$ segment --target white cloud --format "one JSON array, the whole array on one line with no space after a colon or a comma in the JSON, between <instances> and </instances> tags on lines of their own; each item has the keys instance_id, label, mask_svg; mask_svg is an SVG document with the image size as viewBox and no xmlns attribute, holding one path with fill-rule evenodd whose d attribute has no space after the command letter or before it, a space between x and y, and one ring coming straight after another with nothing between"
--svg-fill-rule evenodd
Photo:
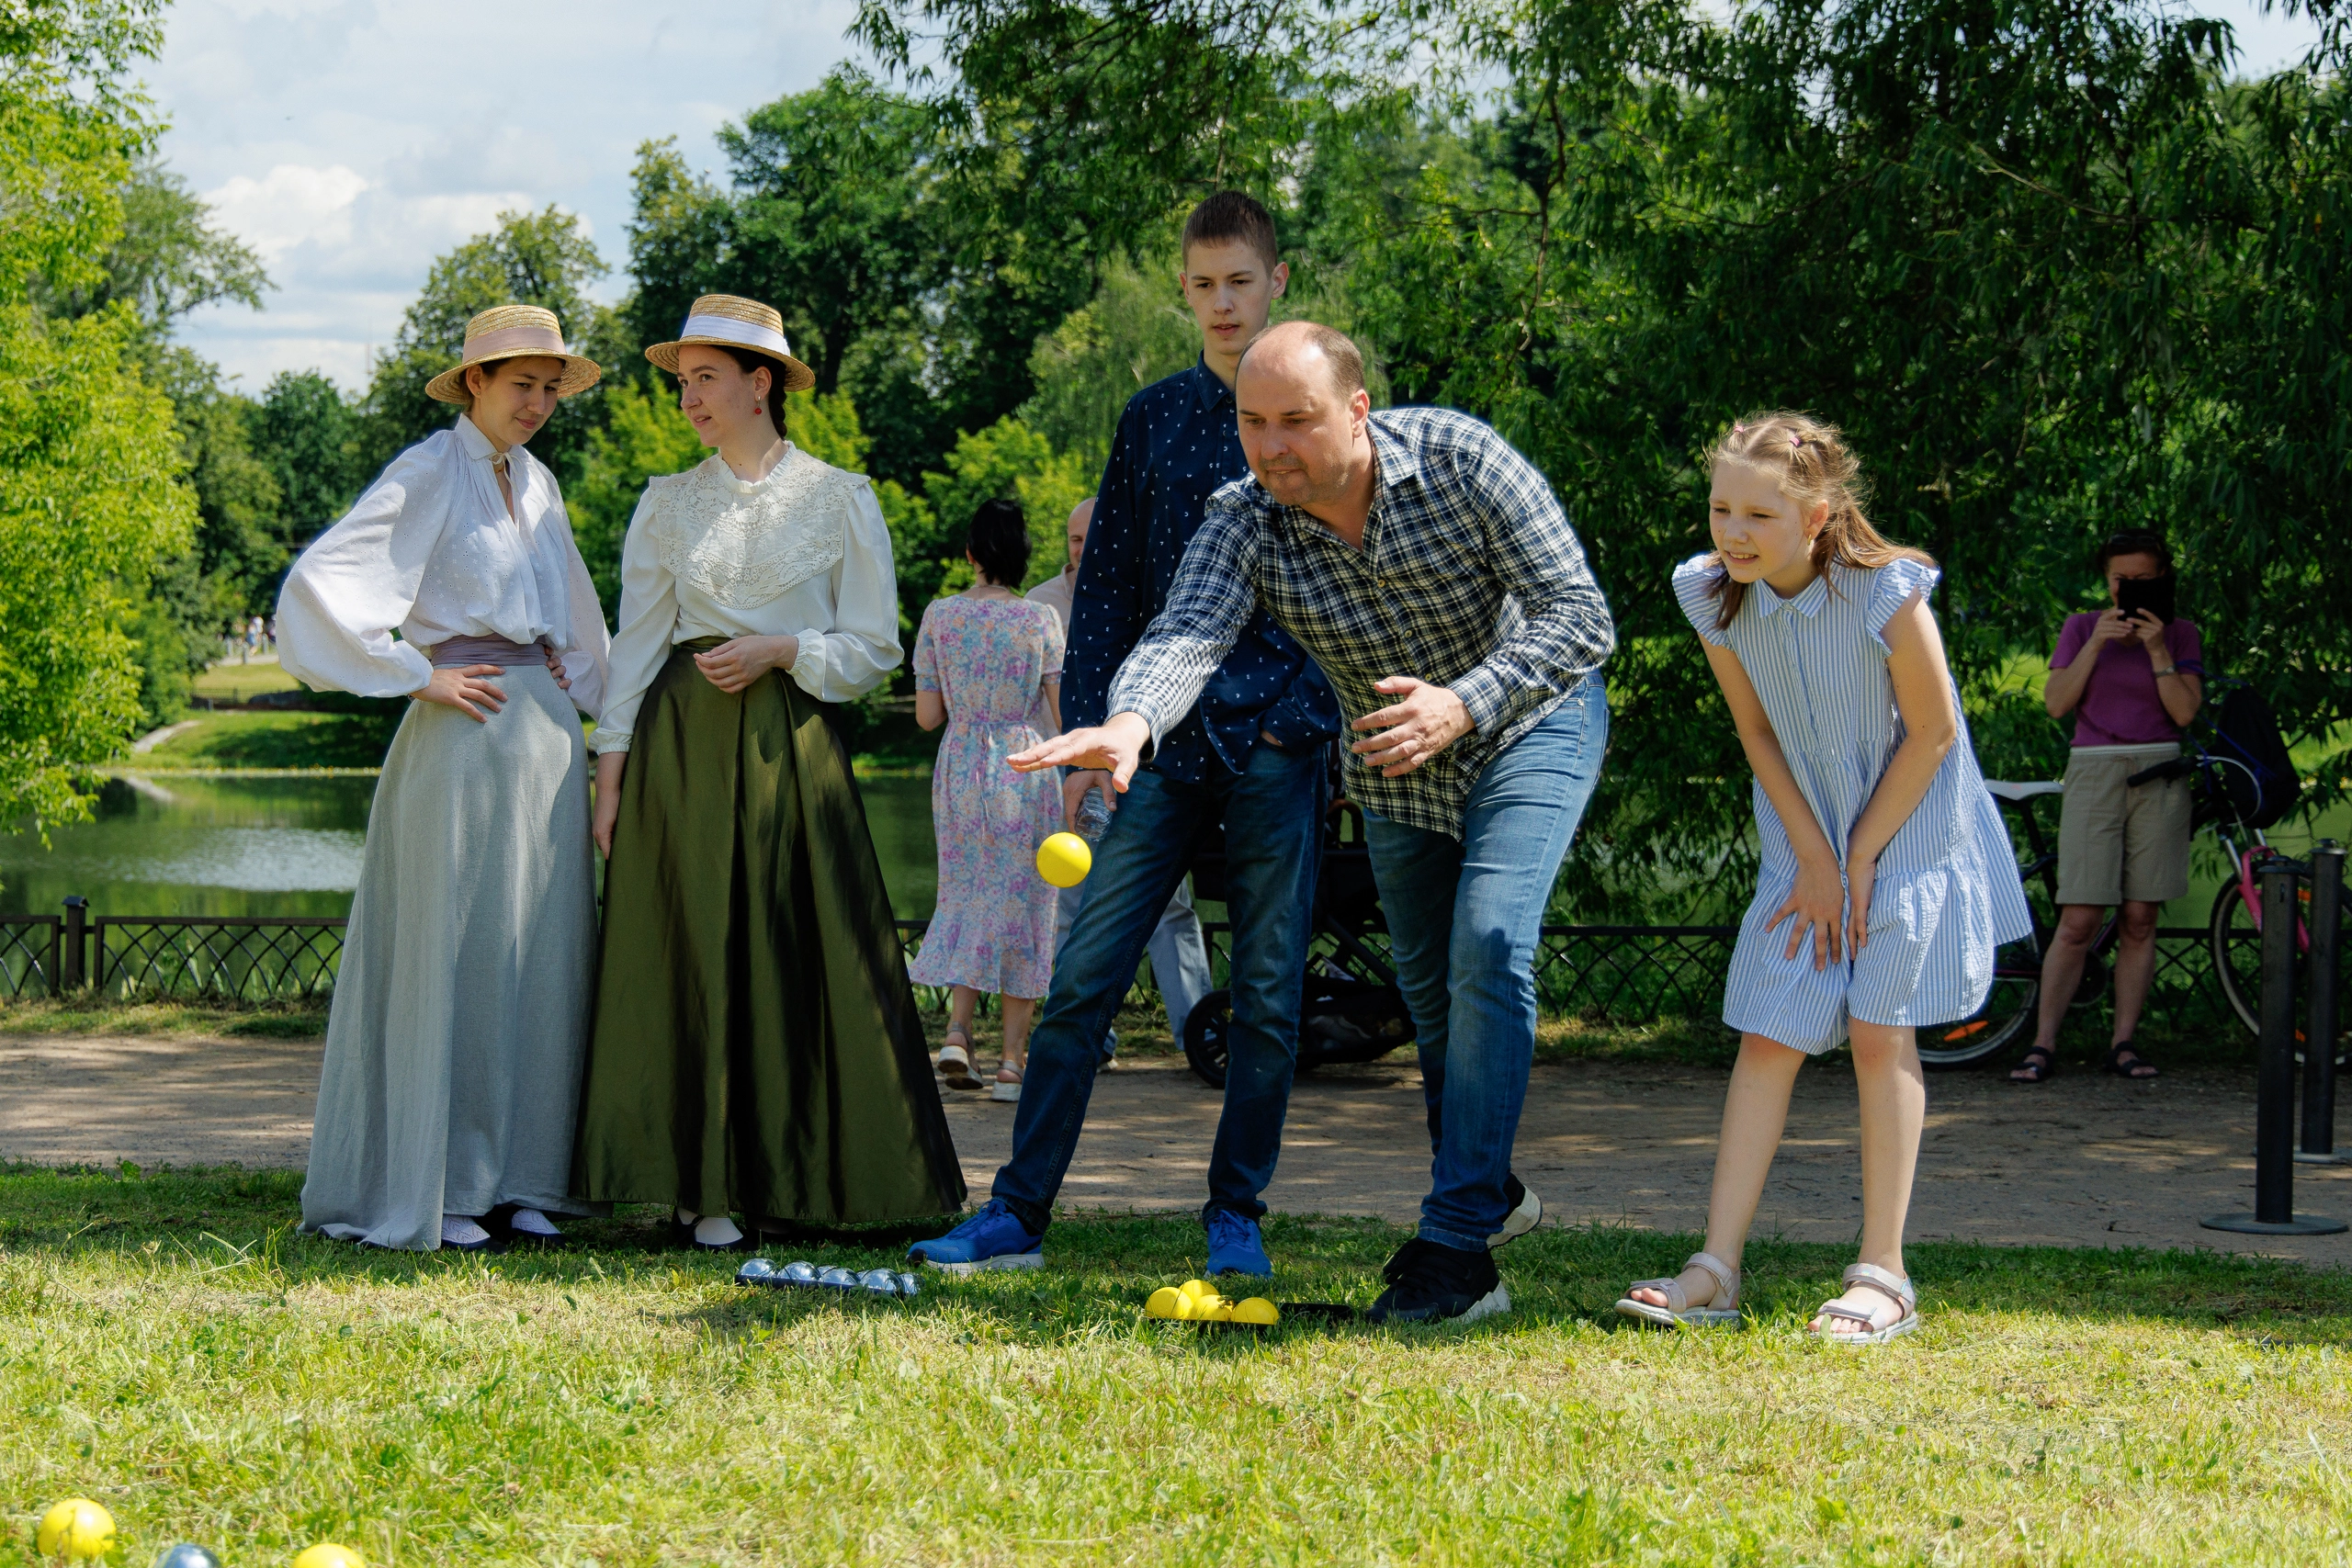
<instances>
[{"instance_id":1,"label":"white cloud","mask_svg":"<svg viewBox=\"0 0 2352 1568\"><path fill-rule=\"evenodd\" d=\"M260 253L277 286L265 312L210 307L186 323L184 339L253 389L279 370L319 367L354 389L365 383L369 350L388 345L435 258L492 225L499 211L556 206L581 217L614 272L595 292L609 301L624 291L630 168L640 141L674 135L695 166L724 171L712 134L718 126L780 96L809 88L850 52L842 39L854 0L179 0L166 15L166 46L146 84L170 125L164 154L217 209L217 220Z\"/></svg>"},{"instance_id":2,"label":"white cloud","mask_svg":"<svg viewBox=\"0 0 2352 1568\"><path fill-rule=\"evenodd\" d=\"M254 248L267 262L276 262L293 245L314 241L329 244L347 243L351 234L351 207L371 182L343 164L319 168L281 163L258 180L240 174L201 196L214 209L215 221Z\"/></svg>"}]
</instances>

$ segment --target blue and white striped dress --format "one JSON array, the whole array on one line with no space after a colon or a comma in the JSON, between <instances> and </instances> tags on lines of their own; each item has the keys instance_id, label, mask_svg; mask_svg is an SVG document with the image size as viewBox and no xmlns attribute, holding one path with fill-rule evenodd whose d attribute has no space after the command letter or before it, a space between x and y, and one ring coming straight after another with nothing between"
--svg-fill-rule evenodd
<instances>
[{"instance_id":1,"label":"blue and white striped dress","mask_svg":"<svg viewBox=\"0 0 2352 1568\"><path fill-rule=\"evenodd\" d=\"M1789 838L1760 784L1752 789L1762 856L1758 890L1743 921L1726 983L1724 1022L1813 1055L1843 1041L1849 1017L1875 1024L1923 1026L1969 1018L1985 1001L1997 945L2027 936L2031 925L2008 836L1983 781L1962 713L1960 734L1922 801L1881 854L1862 953L1815 972L1810 940L1785 959L1789 925L1766 929L1792 891L1799 867ZM1729 627L1716 629L1718 564L1704 555L1682 564L1672 579L1679 601L1703 641L1733 650L1754 685L1801 791L1842 861L1851 833L1905 735L1888 672L1884 627L1913 595L1930 595L1940 573L1927 564L1903 559L1875 570L1838 567L1785 601L1761 581L1749 586Z\"/></svg>"}]
</instances>

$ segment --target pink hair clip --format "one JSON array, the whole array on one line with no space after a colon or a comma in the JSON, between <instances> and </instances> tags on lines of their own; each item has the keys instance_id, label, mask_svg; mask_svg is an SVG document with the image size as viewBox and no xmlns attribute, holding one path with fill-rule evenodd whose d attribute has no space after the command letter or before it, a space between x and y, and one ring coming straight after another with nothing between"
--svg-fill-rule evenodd
<instances>
[{"instance_id":1,"label":"pink hair clip","mask_svg":"<svg viewBox=\"0 0 2352 1568\"><path fill-rule=\"evenodd\" d=\"M1792 449L1802 449L1805 443L1805 438L1798 433L1792 432L1790 438Z\"/></svg>"},{"instance_id":2,"label":"pink hair clip","mask_svg":"<svg viewBox=\"0 0 2352 1568\"><path fill-rule=\"evenodd\" d=\"M1747 434L1748 427L1743 423L1736 423L1734 428L1735 436Z\"/></svg>"}]
</instances>

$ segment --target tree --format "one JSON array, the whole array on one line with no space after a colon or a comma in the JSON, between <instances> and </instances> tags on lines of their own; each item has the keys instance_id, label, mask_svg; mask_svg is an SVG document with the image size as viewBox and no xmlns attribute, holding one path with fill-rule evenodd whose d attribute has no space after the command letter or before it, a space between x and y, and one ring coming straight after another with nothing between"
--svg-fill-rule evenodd
<instances>
[{"instance_id":1,"label":"tree","mask_svg":"<svg viewBox=\"0 0 2352 1568\"><path fill-rule=\"evenodd\" d=\"M316 371L278 373L265 389L251 421L254 448L274 476L280 494L278 543L297 551L345 513L373 476L362 468L360 413L329 378Z\"/></svg>"},{"instance_id":2,"label":"tree","mask_svg":"<svg viewBox=\"0 0 2352 1568\"><path fill-rule=\"evenodd\" d=\"M119 300L129 306L160 341L189 311L214 302L234 301L260 310L263 291L273 287L255 254L240 241L209 225L209 208L191 191L184 179L151 158L139 165L120 193L121 231L106 251L100 276L85 288L72 289L48 306L52 312L77 316Z\"/></svg>"},{"instance_id":3,"label":"tree","mask_svg":"<svg viewBox=\"0 0 2352 1568\"><path fill-rule=\"evenodd\" d=\"M127 78L137 59L153 58L161 43L154 0L22 0L0 12L0 825L70 820L87 814L86 769L118 751L139 721L138 672L125 627L159 558L185 547L195 523L168 402L140 374L147 333L133 310L119 301L77 318L49 316L39 302L101 286L104 258L121 227L122 189L155 133Z\"/></svg>"},{"instance_id":4,"label":"tree","mask_svg":"<svg viewBox=\"0 0 2352 1568\"><path fill-rule=\"evenodd\" d=\"M461 360L466 323L477 313L500 305L523 304L545 308L557 314L571 350L594 359L610 374L628 359L610 309L590 300L585 288L608 271L575 217L551 206L537 213L502 212L492 231L469 240L435 262L418 298L408 310L391 347L375 365L367 399L362 468L377 472L401 450L453 423L456 408L431 399L424 389L430 379ZM602 390L593 389L564 400L529 449L562 479L576 475L590 432L601 422Z\"/></svg>"},{"instance_id":5,"label":"tree","mask_svg":"<svg viewBox=\"0 0 2352 1568\"><path fill-rule=\"evenodd\" d=\"M836 391L845 357L861 334L910 319L922 298L940 282L944 267L934 217L929 118L918 105L884 90L852 66L831 73L817 89L776 100L719 131L737 191L729 220L729 271L742 294L772 301L805 325L801 355L816 373L819 391Z\"/></svg>"}]
</instances>

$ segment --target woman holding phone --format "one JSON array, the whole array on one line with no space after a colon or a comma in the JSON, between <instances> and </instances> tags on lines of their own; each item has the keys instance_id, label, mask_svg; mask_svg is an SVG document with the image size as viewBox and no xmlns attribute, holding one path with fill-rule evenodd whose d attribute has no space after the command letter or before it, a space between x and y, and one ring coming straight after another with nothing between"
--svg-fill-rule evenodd
<instances>
[{"instance_id":1,"label":"woman holding phone","mask_svg":"<svg viewBox=\"0 0 2352 1568\"><path fill-rule=\"evenodd\" d=\"M2109 1073L2137 1080L2157 1077L2157 1068L2136 1049L2132 1039L2153 979L2155 933L2162 905L2188 892L2192 801L2186 778L2131 784L2131 777L2179 755L2182 732L2202 704L2201 641L2196 626L2174 613L2176 577L2169 546L2154 532L2127 531L2109 536L2095 558L2111 600L2109 609L2069 615L2062 628L2044 695L2049 714L2075 720L2060 820L2058 925L2042 965L2037 1037L2010 1080L2039 1084L2054 1074L2056 1033L2077 990L2088 953L2109 908L2120 907L2120 940L2115 963L2113 1034L2102 1065Z\"/></svg>"}]
</instances>

